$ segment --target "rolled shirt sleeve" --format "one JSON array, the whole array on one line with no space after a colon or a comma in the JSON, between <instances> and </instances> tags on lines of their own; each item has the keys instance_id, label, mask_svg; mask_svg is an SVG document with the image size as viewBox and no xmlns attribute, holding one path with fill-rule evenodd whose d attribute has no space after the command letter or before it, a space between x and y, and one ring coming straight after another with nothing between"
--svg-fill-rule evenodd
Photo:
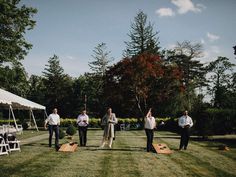
<instances>
[{"instance_id":1,"label":"rolled shirt sleeve","mask_svg":"<svg viewBox=\"0 0 236 177\"><path fill-rule=\"evenodd\" d=\"M189 124L191 128L193 126L193 122L191 117L189 117L190 121L190 124Z\"/></svg>"}]
</instances>

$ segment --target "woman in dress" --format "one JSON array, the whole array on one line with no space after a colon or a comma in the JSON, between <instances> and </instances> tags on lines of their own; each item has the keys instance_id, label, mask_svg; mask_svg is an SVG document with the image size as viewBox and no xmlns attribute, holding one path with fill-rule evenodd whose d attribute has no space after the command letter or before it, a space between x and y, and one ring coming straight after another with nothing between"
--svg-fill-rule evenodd
<instances>
[{"instance_id":1,"label":"woman in dress","mask_svg":"<svg viewBox=\"0 0 236 177\"><path fill-rule=\"evenodd\" d=\"M102 122L101 122L104 127L104 132L101 146L99 147L103 148L105 145L107 141L108 143L108 147L111 148L112 146L112 144L114 136L114 126L117 122L117 119L115 113L112 113L112 109L110 108L108 108L107 112L102 119Z\"/></svg>"}]
</instances>

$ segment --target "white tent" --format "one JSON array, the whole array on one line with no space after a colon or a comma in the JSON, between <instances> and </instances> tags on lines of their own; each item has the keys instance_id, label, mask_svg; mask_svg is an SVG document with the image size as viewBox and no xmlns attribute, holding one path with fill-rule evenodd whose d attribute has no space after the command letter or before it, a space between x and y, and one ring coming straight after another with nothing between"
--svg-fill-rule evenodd
<instances>
[{"instance_id":1,"label":"white tent","mask_svg":"<svg viewBox=\"0 0 236 177\"><path fill-rule=\"evenodd\" d=\"M33 110L44 110L46 115L46 107L31 101L19 96L4 90L0 88L0 104L9 108L9 120L10 118L10 114L11 114L13 118L15 123L16 129L18 129L18 126L17 126L15 117L13 111L13 109L28 110L30 111L30 114L32 117L37 130L38 130L37 126L33 112Z\"/></svg>"}]
</instances>

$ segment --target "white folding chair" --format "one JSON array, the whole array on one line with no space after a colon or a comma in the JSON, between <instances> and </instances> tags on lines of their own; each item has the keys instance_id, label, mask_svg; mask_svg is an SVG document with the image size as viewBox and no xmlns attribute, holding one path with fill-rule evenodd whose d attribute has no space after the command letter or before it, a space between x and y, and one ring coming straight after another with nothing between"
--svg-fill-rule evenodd
<instances>
[{"instance_id":1,"label":"white folding chair","mask_svg":"<svg viewBox=\"0 0 236 177\"><path fill-rule=\"evenodd\" d=\"M8 156L9 150L9 145L5 143L4 137L0 136L0 155L4 155L7 154Z\"/></svg>"},{"instance_id":2,"label":"white folding chair","mask_svg":"<svg viewBox=\"0 0 236 177\"><path fill-rule=\"evenodd\" d=\"M10 153L12 151L20 151L21 153L20 145L20 141L18 141L14 135L10 133L8 134L7 135L7 139L6 137L7 141L6 143L9 144Z\"/></svg>"},{"instance_id":3,"label":"white folding chair","mask_svg":"<svg viewBox=\"0 0 236 177\"><path fill-rule=\"evenodd\" d=\"M126 132L128 130L130 130L130 124L126 124L128 125L125 127Z\"/></svg>"},{"instance_id":4,"label":"white folding chair","mask_svg":"<svg viewBox=\"0 0 236 177\"><path fill-rule=\"evenodd\" d=\"M17 133L19 134L23 134L23 126L21 124L17 124Z\"/></svg>"},{"instance_id":5,"label":"white folding chair","mask_svg":"<svg viewBox=\"0 0 236 177\"><path fill-rule=\"evenodd\" d=\"M2 124L0 127L0 136L2 134L3 136L4 132L5 134L4 127Z\"/></svg>"},{"instance_id":6,"label":"white folding chair","mask_svg":"<svg viewBox=\"0 0 236 177\"><path fill-rule=\"evenodd\" d=\"M120 124L120 128L121 132L123 130L125 130L125 124Z\"/></svg>"}]
</instances>

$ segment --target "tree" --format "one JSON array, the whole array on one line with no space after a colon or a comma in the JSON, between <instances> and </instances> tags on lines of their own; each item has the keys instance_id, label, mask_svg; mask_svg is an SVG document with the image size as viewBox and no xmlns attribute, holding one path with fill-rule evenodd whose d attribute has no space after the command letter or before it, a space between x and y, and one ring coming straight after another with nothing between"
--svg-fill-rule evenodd
<instances>
[{"instance_id":1,"label":"tree","mask_svg":"<svg viewBox=\"0 0 236 177\"><path fill-rule=\"evenodd\" d=\"M28 43L25 39L24 35L27 30L31 30L34 26L36 22L32 19L33 15L38 11L35 9L30 7L26 7L25 5L21 6L19 5L20 1L21 0L1 0L0 3L0 58L0 68L4 62L7 62L15 64L22 60L27 53L27 52L32 46L32 45Z\"/></svg>"},{"instance_id":2,"label":"tree","mask_svg":"<svg viewBox=\"0 0 236 177\"><path fill-rule=\"evenodd\" d=\"M24 68L20 62L24 57L27 53L27 51L33 46L27 42L24 37L26 31L31 29L35 26L35 21L31 19L33 15L38 11L33 8L19 5L20 0L1 0L0 3L0 85L7 90L12 92L21 96L25 96L28 90L27 75Z\"/></svg>"},{"instance_id":3,"label":"tree","mask_svg":"<svg viewBox=\"0 0 236 177\"><path fill-rule=\"evenodd\" d=\"M100 113L101 109L104 109L103 104L103 92L99 92L104 90L102 89L101 88L98 93L98 88L97 81L95 77L88 73L84 73L86 74L82 75L74 80L73 85L73 94L74 96L72 100L71 98L71 103L75 108L73 112L76 112L76 114L82 110L83 109L87 109L90 115L97 117L102 116Z\"/></svg>"},{"instance_id":4,"label":"tree","mask_svg":"<svg viewBox=\"0 0 236 177\"><path fill-rule=\"evenodd\" d=\"M89 63L90 68L93 72L94 74L102 77L103 76L104 76L106 71L108 67L110 62L114 60L109 56L111 52L106 50L108 49L107 48L105 43L100 43L102 44L98 44L93 51L94 53L95 54L91 56L94 58L94 61L90 62Z\"/></svg>"},{"instance_id":5,"label":"tree","mask_svg":"<svg viewBox=\"0 0 236 177\"><path fill-rule=\"evenodd\" d=\"M87 105L88 109L92 110L93 111L89 113L91 113L95 116L101 116L101 109L104 109L105 102L103 94L104 94L104 85L105 75L110 63L113 59L110 55L111 51L107 51L106 43L102 43L97 45L93 51L94 54L91 56L95 59L93 60L95 61L89 62L90 69L92 70L92 73L85 73L84 78L86 79L83 86L84 86L83 91L88 100Z\"/></svg>"},{"instance_id":6,"label":"tree","mask_svg":"<svg viewBox=\"0 0 236 177\"><path fill-rule=\"evenodd\" d=\"M127 35L130 37L130 41L125 42L126 46L126 48L124 52L124 56L126 57L130 57L135 56L141 54L145 52L152 54L158 54L159 52L160 47L159 46L158 37L156 37L158 33L159 32L154 32L153 27L154 26L150 23L151 22L147 23L147 15L145 14L141 11L139 11L137 15L134 19L134 21L135 22L131 23L131 30L129 34Z\"/></svg>"},{"instance_id":7,"label":"tree","mask_svg":"<svg viewBox=\"0 0 236 177\"><path fill-rule=\"evenodd\" d=\"M201 61L196 59L202 57L202 45L198 43L193 44L189 41L185 41L181 43L178 42L174 50L168 53L167 60L168 62L177 64L179 66L183 73L183 84L185 85L186 93L186 99L187 103L186 107L190 110L191 108L191 104L193 100L191 98L195 97L194 94L196 88L200 88L204 86L206 86L206 81L205 77L206 71L204 67L204 64L200 62Z\"/></svg>"},{"instance_id":8,"label":"tree","mask_svg":"<svg viewBox=\"0 0 236 177\"><path fill-rule=\"evenodd\" d=\"M182 73L180 68L177 66L173 64L166 64L164 61L162 67L164 71L163 77L159 79L152 82L151 90L150 93L149 104L156 108L157 108L156 113L160 116L176 116L179 112L179 111L184 109L183 94L184 96L185 90L182 81L183 77L183 73Z\"/></svg>"},{"instance_id":9,"label":"tree","mask_svg":"<svg viewBox=\"0 0 236 177\"><path fill-rule=\"evenodd\" d=\"M229 88L230 80L233 79L231 80L236 79L229 73L233 71L233 67L236 66L230 62L228 58L219 56L215 61L209 63L208 67L207 65L207 70L212 74L210 78L211 82L213 85L213 87L208 89L214 94L214 106L217 107L223 107L226 100L226 94L230 87Z\"/></svg>"},{"instance_id":10,"label":"tree","mask_svg":"<svg viewBox=\"0 0 236 177\"><path fill-rule=\"evenodd\" d=\"M37 103L43 104L43 105L45 104L45 100L46 100L44 91L46 90L45 85L44 87L43 77L35 75L31 75L29 79L29 91L27 95L27 98Z\"/></svg>"},{"instance_id":11,"label":"tree","mask_svg":"<svg viewBox=\"0 0 236 177\"><path fill-rule=\"evenodd\" d=\"M165 66L163 60L161 60L159 56L151 54L144 53L132 58L125 58L110 68L107 72L106 82L105 89L105 95L107 99L108 104L111 105L120 111L121 114L125 115L143 117L145 113L149 107L158 107L156 103L161 102L170 96L171 91L169 89L175 88L170 86L175 80L177 83L177 78L172 80L172 75L177 77L181 74L177 69L173 67ZM170 70L167 72L167 68Z\"/></svg>"},{"instance_id":12,"label":"tree","mask_svg":"<svg viewBox=\"0 0 236 177\"><path fill-rule=\"evenodd\" d=\"M27 93L29 89L28 84L28 77L26 72L22 65L19 63L17 64L16 64L11 67L7 66L3 67L0 67L0 79L1 87L20 96L26 97Z\"/></svg>"},{"instance_id":13,"label":"tree","mask_svg":"<svg viewBox=\"0 0 236 177\"><path fill-rule=\"evenodd\" d=\"M73 81L71 77L65 74L64 73L64 69L60 66L60 62L58 56L54 55L53 57L49 58L48 63L47 65L46 63L46 67L43 72L43 83L45 87L45 91L46 105L49 110L51 110L55 107L56 107L60 110L59 111L62 116L70 116L73 108L72 108L69 100L73 98L72 91L72 87Z\"/></svg>"}]
</instances>

